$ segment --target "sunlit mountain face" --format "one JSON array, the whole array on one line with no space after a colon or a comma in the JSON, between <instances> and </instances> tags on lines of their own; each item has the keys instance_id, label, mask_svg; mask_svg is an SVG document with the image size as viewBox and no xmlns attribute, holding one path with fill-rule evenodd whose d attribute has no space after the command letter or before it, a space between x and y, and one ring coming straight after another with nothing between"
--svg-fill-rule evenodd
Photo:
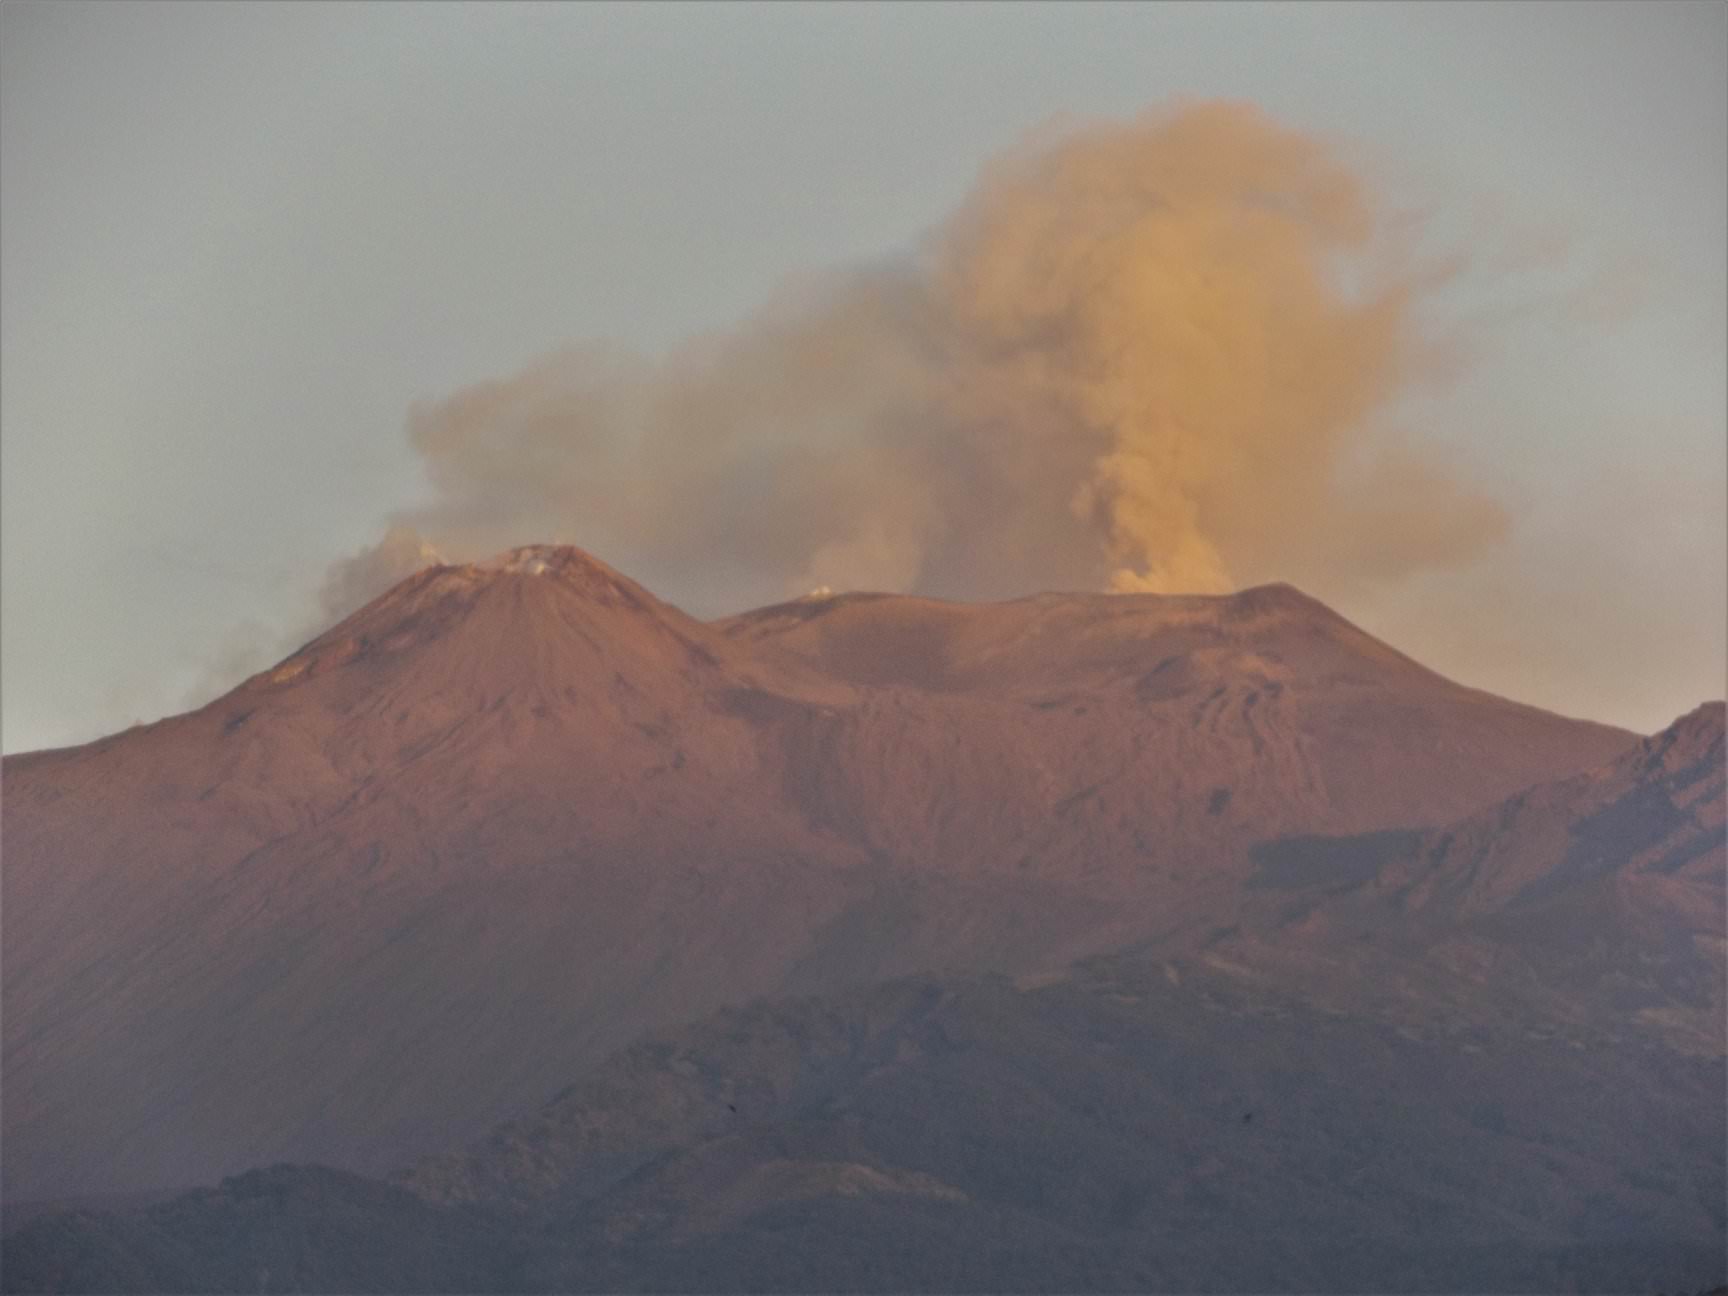
<instances>
[{"instance_id":1,"label":"sunlit mountain face","mask_svg":"<svg viewBox=\"0 0 1728 1296\"><path fill-rule=\"evenodd\" d=\"M290 656L202 709L83 746L6 759L3 881L5 1286L10 1290L1649 1290L1708 1286L1723 1255L1723 706L1711 703L1649 739L1458 687L1287 585L1214 596L1045 594L991 605L824 593L716 622L696 621L579 549L532 545L482 564L428 566ZM44 1205L92 1199L114 1213L67 1215Z\"/></svg>"}]
</instances>

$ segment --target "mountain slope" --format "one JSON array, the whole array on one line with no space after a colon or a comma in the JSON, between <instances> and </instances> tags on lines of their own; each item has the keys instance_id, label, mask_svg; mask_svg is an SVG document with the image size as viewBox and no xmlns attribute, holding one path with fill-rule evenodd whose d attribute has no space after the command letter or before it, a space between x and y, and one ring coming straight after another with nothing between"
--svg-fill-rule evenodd
<instances>
[{"instance_id":1,"label":"mountain slope","mask_svg":"<svg viewBox=\"0 0 1728 1296\"><path fill-rule=\"evenodd\" d=\"M7 1290L291 1289L295 1281L346 1290L450 1290L454 1274L472 1291L1696 1291L1723 1277L1723 1059L1679 1058L1655 1041L1617 1046L1584 1027L1544 1039L1472 1016L1345 1016L1221 972L1120 955L1018 985L1002 978L912 979L832 998L751 1005L639 1044L466 1152L425 1162L402 1180L419 1198L311 1169L281 1168L131 1216L67 1215L29 1225L7 1241ZM355 1235L357 1221L373 1222L363 1257L347 1261L321 1239ZM426 1237L449 1256L443 1272L426 1273Z\"/></svg>"},{"instance_id":2,"label":"mountain slope","mask_svg":"<svg viewBox=\"0 0 1728 1296\"><path fill-rule=\"evenodd\" d=\"M308 1158L379 1174L510 1117L639 1032L763 993L824 991L926 969L1037 969L1148 938L1191 942L1231 919L1262 838L1443 822L1529 784L1594 766L1634 740L1620 731L1560 718L1451 685L1282 586L1208 599L1055 595L977 608L897 598L813 600L704 626L577 550L531 546L482 565L429 568L209 707L77 748L7 758L4 764L4 1191L7 1199L146 1190L210 1180L251 1165Z\"/></svg>"},{"instance_id":3,"label":"mountain slope","mask_svg":"<svg viewBox=\"0 0 1728 1296\"><path fill-rule=\"evenodd\" d=\"M969 605L870 595L800 601L715 623L723 635L788 668L805 667L870 690L865 705L836 711L798 739L822 758L801 795L821 816L880 834L879 849L939 856L951 866L1124 873L1180 862L1186 853L1323 825L1332 833L1443 822L1518 788L1587 766L1628 745L1625 733L1577 723L1453 684L1398 653L1288 586L1267 586L1224 597L1044 595L1003 604ZM978 782L996 782L1014 808L971 815ZM907 777L907 748L933 757Z\"/></svg>"},{"instance_id":4,"label":"mountain slope","mask_svg":"<svg viewBox=\"0 0 1728 1296\"><path fill-rule=\"evenodd\" d=\"M1728 782L1724 754L1725 707L1711 702L1595 770L1530 788L1444 828L1340 838L1307 837L1266 842L1255 853L1258 871L1233 928L1208 943L1209 956L1273 979L1293 978L1310 987L1329 985L1340 1004L1359 1004L1365 986L1378 994L1498 1004L1505 1015L1545 1024L1586 1022L1610 1035L1646 1030L1684 1051L1720 1056L1728 1033Z\"/></svg>"}]
</instances>

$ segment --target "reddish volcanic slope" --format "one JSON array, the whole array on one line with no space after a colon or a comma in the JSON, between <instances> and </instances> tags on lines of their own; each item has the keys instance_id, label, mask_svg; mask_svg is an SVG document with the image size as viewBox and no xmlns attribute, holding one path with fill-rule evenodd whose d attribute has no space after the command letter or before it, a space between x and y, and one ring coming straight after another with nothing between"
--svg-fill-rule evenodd
<instances>
[{"instance_id":1,"label":"reddish volcanic slope","mask_svg":"<svg viewBox=\"0 0 1728 1296\"><path fill-rule=\"evenodd\" d=\"M1100 872L1186 871L1197 853L1291 831L1360 831L1378 827L1443 822L1508 791L1600 759L1631 741L1625 732L1575 722L1453 684L1405 657L1289 586L1267 586L1226 597L1046 595L995 605L965 605L872 595L784 605L718 623L720 631L769 660L814 670L866 689L861 704L825 715L799 741L820 755L804 795L832 816L903 839L879 842L881 849L973 868L1031 870L1065 878ZM930 754L930 769L908 768L907 749ZM1000 789L995 799L973 796L986 785Z\"/></svg>"},{"instance_id":2,"label":"reddish volcanic slope","mask_svg":"<svg viewBox=\"0 0 1728 1296\"><path fill-rule=\"evenodd\" d=\"M1256 849L1257 871L1233 929L1210 945L1206 956L1273 980L1332 986L1342 1001L1361 1006L1366 986L1379 996L1441 998L1498 1008L1549 1028L1587 1024L1614 1036L1632 1023L1681 1051L1717 1056L1724 1050L1725 953L1728 949L1728 831L1723 704L1711 702L1594 770L1527 789L1444 828L1339 839L1285 839ZM1376 938L1396 932L1394 948Z\"/></svg>"},{"instance_id":3,"label":"reddish volcanic slope","mask_svg":"<svg viewBox=\"0 0 1728 1296\"><path fill-rule=\"evenodd\" d=\"M803 600L709 625L692 620L578 550L531 546L482 565L426 569L286 660L203 709L76 748L8 758L4 766L4 1195L13 1199L190 1184L271 1160L313 1160L385 1172L535 1106L597 1056L643 1030L762 993L822 989L927 967L1036 969L1113 945L1210 929L1234 911L1264 839L1450 822L1529 785L1598 766L1635 742L1630 734L1537 711L1444 681L1287 586L1216 598L1050 595L981 607L875 595Z\"/></svg>"}]
</instances>

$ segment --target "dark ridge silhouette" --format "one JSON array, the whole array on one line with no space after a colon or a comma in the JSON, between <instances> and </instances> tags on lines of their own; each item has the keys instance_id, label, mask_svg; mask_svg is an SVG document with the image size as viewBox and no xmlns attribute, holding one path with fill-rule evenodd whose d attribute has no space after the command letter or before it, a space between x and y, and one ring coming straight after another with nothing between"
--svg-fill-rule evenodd
<instances>
[{"instance_id":1,"label":"dark ridge silhouette","mask_svg":"<svg viewBox=\"0 0 1728 1296\"><path fill-rule=\"evenodd\" d=\"M393 1187L311 1167L277 1167L131 1215L71 1215L36 1221L6 1242L7 1291L896 1291L1615 1292L1696 1288L1722 1269L1724 1219L1722 1059L1682 1058L1658 1047L1628 1048L1581 1028L1547 1037L1413 998L1394 1011L1340 1016L1287 991L1187 962L1112 955L1031 984L998 977L907 980L839 997L749 1005L640 1043L591 1072L534 1115L503 1126L465 1152L425 1161Z\"/></svg>"}]
</instances>

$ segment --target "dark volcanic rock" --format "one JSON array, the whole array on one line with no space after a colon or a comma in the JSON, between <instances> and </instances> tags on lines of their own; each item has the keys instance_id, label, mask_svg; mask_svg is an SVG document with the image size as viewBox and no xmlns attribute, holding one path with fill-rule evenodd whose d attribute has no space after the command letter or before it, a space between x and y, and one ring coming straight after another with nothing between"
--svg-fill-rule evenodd
<instances>
[{"instance_id":1,"label":"dark volcanic rock","mask_svg":"<svg viewBox=\"0 0 1728 1296\"><path fill-rule=\"evenodd\" d=\"M298 1171L248 1216L235 1184L136 1216L39 1221L6 1248L8 1290L196 1290L266 1255L293 1278L267 1290L373 1290L400 1263L394 1290L469 1290L604 1291L1697 1291L1723 1273L1723 1060L1678 1057L1654 1041L1617 1044L1583 1030L1547 1038L1450 1013L1345 1016L1241 977L1139 957L1108 957L1032 984L1001 979L912 980L832 999L758 1004L646 1042L616 1056L532 1117L506 1125L465 1153L426 1161L403 1180L422 1197ZM332 1237L321 1268L292 1267ZM358 1234L376 1239L370 1250L343 1249Z\"/></svg>"}]
</instances>

